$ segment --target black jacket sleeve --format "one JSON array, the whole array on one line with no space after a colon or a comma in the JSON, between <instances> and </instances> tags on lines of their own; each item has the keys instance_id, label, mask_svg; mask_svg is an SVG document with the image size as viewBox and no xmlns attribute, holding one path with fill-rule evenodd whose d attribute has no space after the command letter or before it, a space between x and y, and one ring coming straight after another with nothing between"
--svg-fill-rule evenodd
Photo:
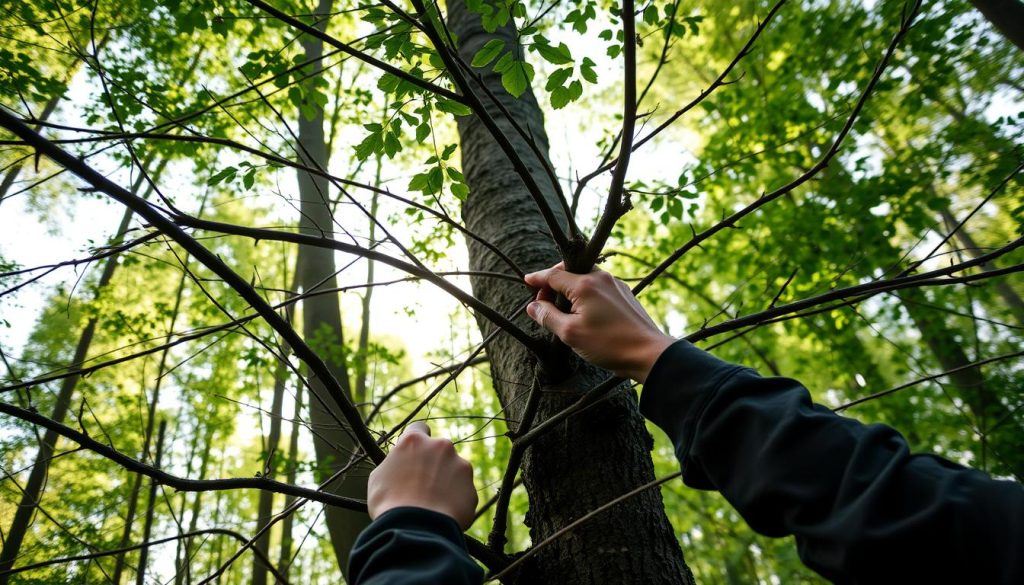
<instances>
[{"instance_id":1,"label":"black jacket sleeve","mask_svg":"<svg viewBox=\"0 0 1024 585\"><path fill-rule=\"evenodd\" d=\"M682 340L666 350L651 371L641 397L641 411L672 438L687 486L721 492L755 531L772 537L795 535L800 556L807 566L836 583L1024 583L1024 487L1014 482L994 480L987 475L934 456L910 454L905 440L893 429L880 425L865 425L812 403L807 390L795 380L763 377L748 369L724 362Z\"/></svg>"},{"instance_id":2,"label":"black jacket sleeve","mask_svg":"<svg viewBox=\"0 0 1024 585\"><path fill-rule=\"evenodd\" d=\"M349 560L349 580L354 585L481 585L484 571L469 557L462 533L454 519L441 513L414 507L402 507L390 510L377 518L358 537Z\"/></svg>"}]
</instances>

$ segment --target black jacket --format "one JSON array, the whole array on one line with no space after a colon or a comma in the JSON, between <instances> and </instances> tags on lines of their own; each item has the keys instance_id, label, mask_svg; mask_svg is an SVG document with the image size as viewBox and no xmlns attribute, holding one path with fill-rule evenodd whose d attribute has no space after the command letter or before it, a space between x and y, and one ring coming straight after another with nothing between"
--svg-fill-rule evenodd
<instances>
[{"instance_id":1,"label":"black jacket","mask_svg":"<svg viewBox=\"0 0 1024 585\"><path fill-rule=\"evenodd\" d=\"M903 438L893 429L880 425L864 425L813 404L805 387L786 378L762 378L753 371L720 360L682 340L665 351L652 369L641 396L640 411L672 438L687 486L721 492L756 532L771 536L795 535L800 556L806 565L836 583L878 583L1024 584L1024 488L931 455L911 455ZM354 584L480 583L482 572L469 558L454 520L432 512L405 508L382 515L361 535L352 554L350 575ZM427 522L424 513L438 517Z\"/></svg>"}]
</instances>

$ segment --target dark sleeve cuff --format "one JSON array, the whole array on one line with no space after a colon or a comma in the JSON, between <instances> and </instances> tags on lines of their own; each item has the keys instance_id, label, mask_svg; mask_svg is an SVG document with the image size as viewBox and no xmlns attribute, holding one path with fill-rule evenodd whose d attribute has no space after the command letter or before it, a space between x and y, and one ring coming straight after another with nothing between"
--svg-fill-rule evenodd
<instances>
[{"instance_id":1,"label":"dark sleeve cuff","mask_svg":"<svg viewBox=\"0 0 1024 585\"><path fill-rule=\"evenodd\" d=\"M382 514L359 535L350 557L349 576L353 585L423 585L441 583L453 585L480 585L484 572L469 556L462 532L454 519L442 513L415 507L399 507Z\"/></svg>"},{"instance_id":2,"label":"dark sleeve cuff","mask_svg":"<svg viewBox=\"0 0 1024 585\"><path fill-rule=\"evenodd\" d=\"M686 452L692 443L696 424L713 395L722 384L735 374L743 370L742 366L723 361L685 340L679 340L667 348L658 358L647 377L640 400L640 412L665 432L676 447L676 455L685 468Z\"/></svg>"}]
</instances>

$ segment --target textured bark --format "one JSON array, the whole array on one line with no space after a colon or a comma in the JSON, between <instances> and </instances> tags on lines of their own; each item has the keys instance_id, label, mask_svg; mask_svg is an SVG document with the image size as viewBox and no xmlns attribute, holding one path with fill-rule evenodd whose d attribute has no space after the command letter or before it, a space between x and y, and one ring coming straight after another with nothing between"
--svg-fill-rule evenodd
<instances>
[{"instance_id":1,"label":"textured bark","mask_svg":"<svg viewBox=\"0 0 1024 585\"><path fill-rule=\"evenodd\" d=\"M310 417L314 432L314 445L322 479L349 465L356 445L340 411L320 380L310 377ZM321 354L346 392L350 392L349 377L342 353L343 338L338 294L322 294L305 299L302 304L304 336ZM300 233L333 237L334 222L329 201L329 184L323 177L300 171L298 177L300 204ZM336 288L334 252L324 248L299 246L297 279L303 291ZM342 570L347 572L347 558L356 538L369 521L369 517L364 513L327 506L325 514L333 549ZM316 168L328 169L323 110L319 110L313 121L299 115L298 128L300 157L305 165ZM360 499L366 499L366 481L370 468L367 463L352 468L327 488L329 492ZM319 70L323 47L322 41L302 36L304 59L315 63L311 68ZM331 10L332 0L320 0L315 14L327 15ZM326 18L317 26L326 27Z\"/></svg>"},{"instance_id":2,"label":"textured bark","mask_svg":"<svg viewBox=\"0 0 1024 585\"><path fill-rule=\"evenodd\" d=\"M653 442L637 409L636 395L625 386L612 393L614 397L571 419L527 450L523 467L523 480L531 505L525 521L535 543L617 496L654 479L650 451ZM649 490L605 512L541 550L519 576L519 582L570 584L618 583L676 584L693 582L675 535L665 514L659 490ZM537 209L506 156L476 117L459 118L463 169L472 192L462 209L467 228L496 244L524 269L539 269L560 260ZM487 347L496 390L512 421L520 417L535 368L535 358L509 336L500 335ZM510 47L516 46L515 32L507 28L489 34L480 27L479 17L469 12L462 2L449 2L449 25L460 42L459 53L467 63L489 39L500 38ZM568 379L545 387L538 411L538 421L553 415L610 374L579 362ZM522 127L527 128L545 154L548 148L542 113L531 91L515 100L502 90L499 77L489 73L484 80ZM493 279L475 278L472 283L475 296L506 313L529 297L526 288ZM552 209L561 209L538 161L495 107L489 110L547 193ZM472 239L468 241L471 270L508 271L506 266ZM478 318L483 334L491 332L493 324Z\"/></svg>"},{"instance_id":3,"label":"textured bark","mask_svg":"<svg viewBox=\"0 0 1024 585\"><path fill-rule=\"evenodd\" d=\"M1024 4L1019 0L971 0L972 5L994 25L997 30L1024 52Z\"/></svg>"}]
</instances>

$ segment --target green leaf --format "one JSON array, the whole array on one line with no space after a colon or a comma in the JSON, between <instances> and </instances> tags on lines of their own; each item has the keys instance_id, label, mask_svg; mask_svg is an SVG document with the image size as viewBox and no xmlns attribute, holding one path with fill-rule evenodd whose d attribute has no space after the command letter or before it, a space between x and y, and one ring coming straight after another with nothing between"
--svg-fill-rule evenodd
<instances>
[{"instance_id":1,"label":"green leaf","mask_svg":"<svg viewBox=\"0 0 1024 585\"><path fill-rule=\"evenodd\" d=\"M452 183L451 190L453 195L461 201L465 201L469 194L469 187L465 184L460 182Z\"/></svg>"},{"instance_id":2,"label":"green leaf","mask_svg":"<svg viewBox=\"0 0 1024 585\"><path fill-rule=\"evenodd\" d=\"M655 25L658 21L658 10L655 4L653 3L648 5L643 14L643 19L646 24L651 25Z\"/></svg>"},{"instance_id":3,"label":"green leaf","mask_svg":"<svg viewBox=\"0 0 1024 585\"><path fill-rule=\"evenodd\" d=\"M532 45L533 49L540 54L540 56L549 62L556 65L562 65L574 62L569 49L565 43L560 43L559 47L553 47L545 42L537 42Z\"/></svg>"},{"instance_id":4,"label":"green leaf","mask_svg":"<svg viewBox=\"0 0 1024 585\"><path fill-rule=\"evenodd\" d=\"M588 57L584 57L580 65L580 72L582 77L587 81L591 83L597 83L598 79L597 74L594 68L597 64Z\"/></svg>"},{"instance_id":5,"label":"green leaf","mask_svg":"<svg viewBox=\"0 0 1024 585\"><path fill-rule=\"evenodd\" d=\"M497 39L492 39L485 44L475 55L471 63L472 67L484 67L493 61L503 51L505 46L504 41Z\"/></svg>"},{"instance_id":6,"label":"green leaf","mask_svg":"<svg viewBox=\"0 0 1024 585\"><path fill-rule=\"evenodd\" d=\"M454 167L449 166L446 170L449 177L454 181L460 183L464 182L464 178L463 174L459 170Z\"/></svg>"},{"instance_id":7,"label":"green leaf","mask_svg":"<svg viewBox=\"0 0 1024 585\"><path fill-rule=\"evenodd\" d=\"M548 91L552 91L559 87L563 87L570 77L573 71L571 67L567 68L562 68L555 71L549 75L545 88Z\"/></svg>"},{"instance_id":8,"label":"green leaf","mask_svg":"<svg viewBox=\"0 0 1024 585\"><path fill-rule=\"evenodd\" d=\"M431 133L431 129L429 125L424 123L417 126L416 133L416 139L418 143L422 144Z\"/></svg>"},{"instance_id":9,"label":"green leaf","mask_svg":"<svg viewBox=\"0 0 1024 585\"><path fill-rule=\"evenodd\" d=\"M225 180L232 180L237 172L237 169L233 166L229 166L210 177L207 182L207 186L213 186Z\"/></svg>"},{"instance_id":10,"label":"green leaf","mask_svg":"<svg viewBox=\"0 0 1024 585\"><path fill-rule=\"evenodd\" d=\"M441 166L436 166L429 171L427 175L426 186L428 190L427 193L436 193L440 191L443 185L443 176Z\"/></svg>"},{"instance_id":11,"label":"green leaf","mask_svg":"<svg viewBox=\"0 0 1024 585\"><path fill-rule=\"evenodd\" d=\"M254 167L243 176L243 184L246 190L252 189L255 179L255 173L256 169Z\"/></svg>"},{"instance_id":12,"label":"green leaf","mask_svg":"<svg viewBox=\"0 0 1024 585\"><path fill-rule=\"evenodd\" d=\"M436 99L436 106L438 110L458 116L467 116L472 114L472 110L468 106L449 99L441 98Z\"/></svg>"},{"instance_id":13,"label":"green leaf","mask_svg":"<svg viewBox=\"0 0 1024 585\"><path fill-rule=\"evenodd\" d=\"M550 95L552 108L557 110L563 108L571 102L571 94L568 88L562 87L557 87L552 90Z\"/></svg>"},{"instance_id":14,"label":"green leaf","mask_svg":"<svg viewBox=\"0 0 1024 585\"><path fill-rule=\"evenodd\" d=\"M523 94L528 88L534 74L534 69L529 63L522 61L516 61L513 67L503 73L501 78L502 84L508 93L517 98Z\"/></svg>"},{"instance_id":15,"label":"green leaf","mask_svg":"<svg viewBox=\"0 0 1024 585\"><path fill-rule=\"evenodd\" d=\"M500 73L504 73L513 67L515 63L515 59L512 53L508 52L503 55L493 67L493 71Z\"/></svg>"},{"instance_id":16,"label":"green leaf","mask_svg":"<svg viewBox=\"0 0 1024 585\"><path fill-rule=\"evenodd\" d=\"M573 80L568 87L571 102L574 101L581 97L583 90L582 83L578 80Z\"/></svg>"},{"instance_id":17,"label":"green leaf","mask_svg":"<svg viewBox=\"0 0 1024 585\"><path fill-rule=\"evenodd\" d=\"M408 185L408 191L423 191L427 186L427 173L418 173L412 177Z\"/></svg>"},{"instance_id":18,"label":"green leaf","mask_svg":"<svg viewBox=\"0 0 1024 585\"><path fill-rule=\"evenodd\" d=\"M403 149L401 142L395 133L387 133L384 137L384 145L383 143L384 152L388 158L394 158L395 155Z\"/></svg>"}]
</instances>

